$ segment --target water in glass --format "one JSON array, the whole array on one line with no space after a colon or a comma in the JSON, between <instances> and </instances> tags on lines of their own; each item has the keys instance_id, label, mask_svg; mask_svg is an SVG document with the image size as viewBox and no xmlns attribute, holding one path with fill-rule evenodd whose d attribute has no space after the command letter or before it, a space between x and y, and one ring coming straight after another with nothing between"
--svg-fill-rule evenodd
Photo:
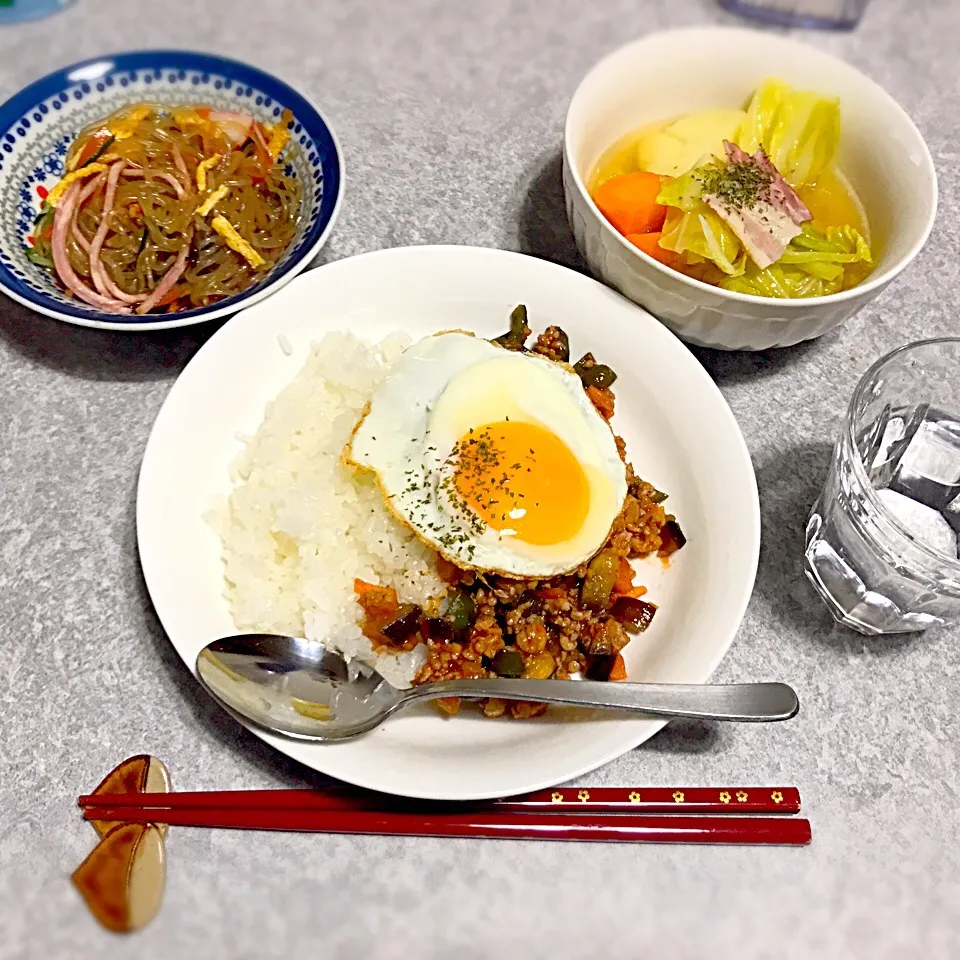
<instances>
[{"instance_id":1,"label":"water in glass","mask_svg":"<svg viewBox=\"0 0 960 960\"><path fill-rule=\"evenodd\" d=\"M960 561L957 556L960 533L960 339L946 338L908 345L880 360L866 373L857 388L823 490L810 515L806 535L805 572L838 621L869 635L919 630L960 617Z\"/></svg>"}]
</instances>

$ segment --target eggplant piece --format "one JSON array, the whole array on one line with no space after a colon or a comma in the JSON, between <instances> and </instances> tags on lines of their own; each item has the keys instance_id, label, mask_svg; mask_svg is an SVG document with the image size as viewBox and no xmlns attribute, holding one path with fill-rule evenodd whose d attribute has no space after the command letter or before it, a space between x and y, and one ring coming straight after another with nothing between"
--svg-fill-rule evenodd
<instances>
[{"instance_id":1,"label":"eggplant piece","mask_svg":"<svg viewBox=\"0 0 960 960\"><path fill-rule=\"evenodd\" d=\"M661 546L658 552L659 557L666 557L671 555L681 549L687 543L686 538L675 519L669 518L660 530L661 539Z\"/></svg>"},{"instance_id":2,"label":"eggplant piece","mask_svg":"<svg viewBox=\"0 0 960 960\"><path fill-rule=\"evenodd\" d=\"M602 634L593 638L586 648L588 653L595 656L614 656L617 652L607 636Z\"/></svg>"},{"instance_id":3,"label":"eggplant piece","mask_svg":"<svg viewBox=\"0 0 960 960\"><path fill-rule=\"evenodd\" d=\"M493 669L500 677L509 678L518 678L522 676L524 669L524 663L522 655L516 650L506 648L499 650L493 659L492 664Z\"/></svg>"},{"instance_id":4,"label":"eggplant piece","mask_svg":"<svg viewBox=\"0 0 960 960\"><path fill-rule=\"evenodd\" d=\"M527 322L527 311L525 305L519 304L510 314L510 328L507 333L495 338L492 342L510 350L523 351L526 340L530 336L531 330Z\"/></svg>"},{"instance_id":5,"label":"eggplant piece","mask_svg":"<svg viewBox=\"0 0 960 960\"><path fill-rule=\"evenodd\" d=\"M616 661L616 654L590 656L585 671L586 679L602 681L608 681L611 673Z\"/></svg>"},{"instance_id":6,"label":"eggplant piece","mask_svg":"<svg viewBox=\"0 0 960 960\"><path fill-rule=\"evenodd\" d=\"M448 617L433 617L431 618L426 618L421 625L423 633L431 639L446 642L451 642L456 635L456 631L452 622Z\"/></svg>"},{"instance_id":7,"label":"eggplant piece","mask_svg":"<svg viewBox=\"0 0 960 960\"><path fill-rule=\"evenodd\" d=\"M617 598L612 607L610 613L615 620L623 625L632 627L635 632L641 632L648 628L652 621L657 609L656 605L636 598L626 596Z\"/></svg>"},{"instance_id":8,"label":"eggplant piece","mask_svg":"<svg viewBox=\"0 0 960 960\"><path fill-rule=\"evenodd\" d=\"M402 642L412 635L418 628L422 612L419 606L407 603L400 606L398 614L393 620L380 629L383 635L395 642Z\"/></svg>"}]
</instances>

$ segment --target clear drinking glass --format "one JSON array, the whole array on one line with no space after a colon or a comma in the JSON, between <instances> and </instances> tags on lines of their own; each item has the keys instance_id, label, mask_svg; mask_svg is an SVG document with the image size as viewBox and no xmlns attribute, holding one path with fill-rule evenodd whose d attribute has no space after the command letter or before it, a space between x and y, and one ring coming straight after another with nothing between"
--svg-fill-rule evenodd
<instances>
[{"instance_id":1,"label":"clear drinking glass","mask_svg":"<svg viewBox=\"0 0 960 960\"><path fill-rule=\"evenodd\" d=\"M929 626L960 619L960 561L957 554L960 531L960 338L943 338L908 344L877 361L861 379L853 396L823 491L812 509L806 530L805 573L838 621L864 634L883 634L925 630Z\"/></svg>"},{"instance_id":2,"label":"clear drinking glass","mask_svg":"<svg viewBox=\"0 0 960 960\"><path fill-rule=\"evenodd\" d=\"M755 19L786 26L837 29L852 29L858 24L869 0L720 0L721 6L733 12Z\"/></svg>"}]
</instances>

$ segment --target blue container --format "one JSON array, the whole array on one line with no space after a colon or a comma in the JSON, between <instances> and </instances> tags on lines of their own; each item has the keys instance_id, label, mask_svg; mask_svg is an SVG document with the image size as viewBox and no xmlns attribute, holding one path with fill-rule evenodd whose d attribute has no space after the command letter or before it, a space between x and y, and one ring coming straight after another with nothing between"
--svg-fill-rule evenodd
<instances>
[{"instance_id":1,"label":"blue container","mask_svg":"<svg viewBox=\"0 0 960 960\"><path fill-rule=\"evenodd\" d=\"M0 0L0 25L18 23L42 18L54 14L70 3L72 0Z\"/></svg>"},{"instance_id":2,"label":"blue container","mask_svg":"<svg viewBox=\"0 0 960 960\"><path fill-rule=\"evenodd\" d=\"M827 29L848 30L857 27L869 0L719 0L721 6L730 11L752 19L783 26Z\"/></svg>"}]
</instances>

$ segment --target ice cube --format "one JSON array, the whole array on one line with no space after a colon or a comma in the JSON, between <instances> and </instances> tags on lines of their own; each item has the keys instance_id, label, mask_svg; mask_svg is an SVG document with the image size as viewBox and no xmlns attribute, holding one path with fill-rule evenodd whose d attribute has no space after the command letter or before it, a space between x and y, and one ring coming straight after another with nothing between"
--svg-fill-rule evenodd
<instances>
[{"instance_id":1,"label":"ice cube","mask_svg":"<svg viewBox=\"0 0 960 960\"><path fill-rule=\"evenodd\" d=\"M953 530L960 536L960 495L950 502L943 511L943 515Z\"/></svg>"},{"instance_id":2,"label":"ice cube","mask_svg":"<svg viewBox=\"0 0 960 960\"><path fill-rule=\"evenodd\" d=\"M943 516L936 510L891 489L877 490L877 495L883 504L914 537L928 548L952 559L957 558L957 535Z\"/></svg>"},{"instance_id":3,"label":"ice cube","mask_svg":"<svg viewBox=\"0 0 960 960\"><path fill-rule=\"evenodd\" d=\"M926 419L919 426L911 439L889 484L893 490L937 510L942 510L960 494L960 424L950 419Z\"/></svg>"},{"instance_id":4,"label":"ice cube","mask_svg":"<svg viewBox=\"0 0 960 960\"><path fill-rule=\"evenodd\" d=\"M876 453L873 460L873 469L878 469L885 465L887 461L891 459L895 448L904 437L906 432L903 418L897 416L890 419L886 424Z\"/></svg>"}]
</instances>

